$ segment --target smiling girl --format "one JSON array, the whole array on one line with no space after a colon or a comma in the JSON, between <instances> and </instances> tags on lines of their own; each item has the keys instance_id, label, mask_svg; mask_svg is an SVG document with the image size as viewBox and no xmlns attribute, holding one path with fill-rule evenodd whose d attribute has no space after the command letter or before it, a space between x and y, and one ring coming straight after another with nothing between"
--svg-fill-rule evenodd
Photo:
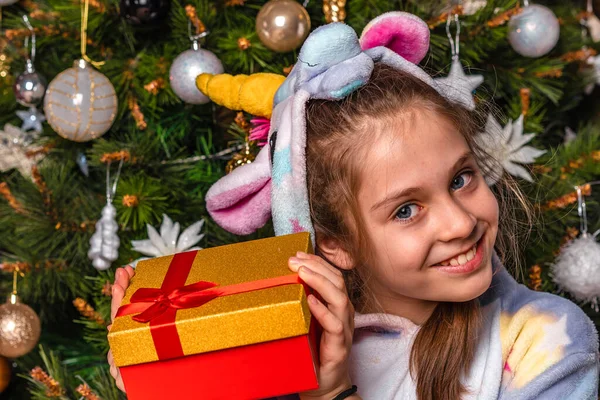
<instances>
[{"instance_id":1,"label":"smiling girl","mask_svg":"<svg viewBox=\"0 0 600 400\"><path fill-rule=\"evenodd\" d=\"M503 180L496 184L497 197L483 179L493 162L476 144L477 120L458 100L415 65L426 55L429 28L420 19L405 13L387 13L371 22L359 42L353 30L342 23L323 26L310 35L300 53L297 65L276 93L269 142L252 164L237 169L213 186L207 195L207 208L217 222L234 233L247 234L262 225L272 212L276 235L308 230L312 235L317 255L299 254L289 260L289 267L321 296L308 295L309 308L324 329L320 347L319 390L298 395L303 399L417 399L421 400L490 399L598 399L598 339L594 326L580 308L565 299L550 294L534 292L515 282L499 259L515 259L514 205L505 202L508 197L523 199L512 181ZM134 270L118 270L113 291L113 308L115 312ZM122 387L116 367L110 369Z\"/></svg>"}]
</instances>

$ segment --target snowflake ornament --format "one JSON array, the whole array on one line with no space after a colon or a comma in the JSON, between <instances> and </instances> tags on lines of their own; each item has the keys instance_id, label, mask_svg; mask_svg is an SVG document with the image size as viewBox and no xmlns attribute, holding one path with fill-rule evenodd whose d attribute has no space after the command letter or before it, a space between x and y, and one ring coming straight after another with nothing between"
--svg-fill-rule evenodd
<instances>
[{"instance_id":1,"label":"snowflake ornament","mask_svg":"<svg viewBox=\"0 0 600 400\"><path fill-rule=\"evenodd\" d=\"M488 117L484 133L480 133L476 138L478 144L490 155L498 162L493 164L497 169L486 172L486 181L490 186L496 184L502 175L503 169L512 175L526 180L532 182L533 180L529 173L521 164L527 164L532 163L540 156L546 153L546 151L537 149L531 146L525 146L536 135L533 133L523 134L523 114L515 121L510 120L503 129L499 123L498 123L491 113Z\"/></svg>"},{"instance_id":2,"label":"snowflake ornament","mask_svg":"<svg viewBox=\"0 0 600 400\"><path fill-rule=\"evenodd\" d=\"M160 228L160 234L152 225L147 224L148 239L131 241L133 250L148 256L153 257L164 256L191 250L200 250L202 247L192 247L200 241L205 235L200 233L205 221L202 219L192 224L179 235L181 225L177 222L173 223L172 219L163 213L163 221ZM146 259L146 257L134 261L131 265L135 267L138 261Z\"/></svg>"},{"instance_id":3,"label":"snowflake ornament","mask_svg":"<svg viewBox=\"0 0 600 400\"><path fill-rule=\"evenodd\" d=\"M39 162L43 157L42 153L36 152L41 148L29 146L32 141L37 137L37 134L23 131L17 127L10 124L6 124L3 130L0 130L0 171L4 172L14 168L18 170L24 176L31 177L31 168Z\"/></svg>"}]
</instances>

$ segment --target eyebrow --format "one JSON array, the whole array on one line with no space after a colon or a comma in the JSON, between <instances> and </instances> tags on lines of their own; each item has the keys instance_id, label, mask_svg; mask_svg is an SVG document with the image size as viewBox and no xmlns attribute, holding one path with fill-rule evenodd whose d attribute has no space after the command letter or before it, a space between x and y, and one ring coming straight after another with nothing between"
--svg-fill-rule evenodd
<instances>
[{"instance_id":1,"label":"eyebrow","mask_svg":"<svg viewBox=\"0 0 600 400\"><path fill-rule=\"evenodd\" d=\"M406 197L425 190L421 187L410 187L398 191L391 194L375 204L371 207L371 211L373 211L399 199L405 197ZM469 159L475 156L472 151L468 151L460 157L454 164L451 169L451 171L455 171L457 169Z\"/></svg>"}]
</instances>

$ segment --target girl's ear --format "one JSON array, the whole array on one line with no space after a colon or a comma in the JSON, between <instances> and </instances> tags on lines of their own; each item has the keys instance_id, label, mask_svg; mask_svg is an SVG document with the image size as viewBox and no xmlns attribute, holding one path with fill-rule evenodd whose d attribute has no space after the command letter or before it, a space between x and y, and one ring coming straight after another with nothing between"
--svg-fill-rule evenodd
<instances>
[{"instance_id":1,"label":"girl's ear","mask_svg":"<svg viewBox=\"0 0 600 400\"><path fill-rule=\"evenodd\" d=\"M338 240L327 237L318 237L321 235L317 235L317 246L323 256L330 262L340 269L349 270L353 269L355 265L354 261L348 252L343 248Z\"/></svg>"}]
</instances>

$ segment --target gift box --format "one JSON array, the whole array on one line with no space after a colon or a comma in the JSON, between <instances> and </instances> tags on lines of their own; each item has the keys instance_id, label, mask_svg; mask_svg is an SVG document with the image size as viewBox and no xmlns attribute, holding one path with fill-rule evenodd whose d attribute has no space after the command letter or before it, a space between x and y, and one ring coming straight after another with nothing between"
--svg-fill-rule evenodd
<instances>
[{"instance_id":1,"label":"gift box","mask_svg":"<svg viewBox=\"0 0 600 400\"><path fill-rule=\"evenodd\" d=\"M288 267L288 259L298 251L313 252L308 232L289 235L176 254L139 262L108 336L115 363L120 369L128 397L133 400L174 399L259 399L311 390L318 388L315 366L318 360L318 325L309 312L306 295L309 290Z\"/></svg>"}]
</instances>

